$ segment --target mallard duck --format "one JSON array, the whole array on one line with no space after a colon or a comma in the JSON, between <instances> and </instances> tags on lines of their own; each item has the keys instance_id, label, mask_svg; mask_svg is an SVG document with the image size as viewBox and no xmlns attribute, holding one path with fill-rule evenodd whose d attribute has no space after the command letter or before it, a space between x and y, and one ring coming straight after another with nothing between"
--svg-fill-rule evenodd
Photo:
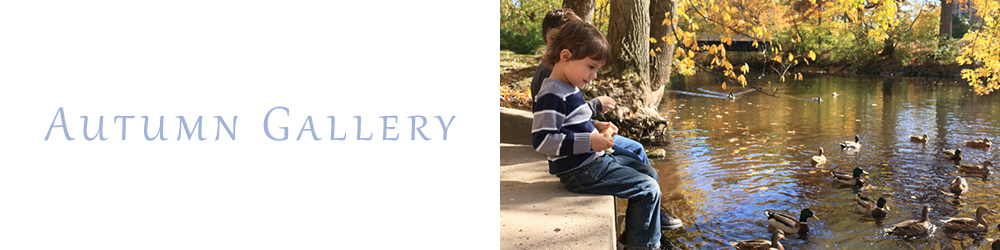
<instances>
[{"instance_id":1,"label":"mallard duck","mask_svg":"<svg viewBox=\"0 0 1000 250\"><path fill-rule=\"evenodd\" d=\"M963 172L973 174L987 174L991 172L990 168L994 165L989 161L984 161L982 165L968 164L961 164L954 166Z\"/></svg>"},{"instance_id":2,"label":"mallard duck","mask_svg":"<svg viewBox=\"0 0 1000 250\"><path fill-rule=\"evenodd\" d=\"M942 156L948 159L949 159L953 160L957 162L961 161L962 157L961 156L961 150L959 149L942 149Z\"/></svg>"},{"instance_id":3,"label":"mallard duck","mask_svg":"<svg viewBox=\"0 0 1000 250\"><path fill-rule=\"evenodd\" d=\"M859 135L855 135L855 141L845 141L840 144L841 145L843 149L857 149L861 147Z\"/></svg>"},{"instance_id":4,"label":"mallard duck","mask_svg":"<svg viewBox=\"0 0 1000 250\"><path fill-rule=\"evenodd\" d=\"M812 156L811 161L812 166L817 166L825 164L827 159L824 155L824 149L820 146L818 155Z\"/></svg>"},{"instance_id":5,"label":"mallard duck","mask_svg":"<svg viewBox=\"0 0 1000 250\"><path fill-rule=\"evenodd\" d=\"M787 240L784 236L784 232L780 229L775 231L772 235L770 240L764 239L745 240L736 242L729 243L739 250L767 250L772 249L785 250L779 241L780 240Z\"/></svg>"},{"instance_id":6,"label":"mallard duck","mask_svg":"<svg viewBox=\"0 0 1000 250\"><path fill-rule=\"evenodd\" d=\"M923 134L923 136L918 136L910 135L910 137L909 137L911 142L915 142L926 143L928 140L928 136L927 134Z\"/></svg>"},{"instance_id":7,"label":"mallard duck","mask_svg":"<svg viewBox=\"0 0 1000 250\"><path fill-rule=\"evenodd\" d=\"M859 194L857 194L856 197L858 211L862 213L873 217L879 219L884 218L887 216L889 209L886 205L886 198L880 197L876 202L870 199Z\"/></svg>"},{"instance_id":8,"label":"mallard duck","mask_svg":"<svg viewBox=\"0 0 1000 250\"><path fill-rule=\"evenodd\" d=\"M861 177L862 174L867 174L867 172L863 170L859 167L855 167L851 174L849 174L842 172L833 171L831 174L838 183L846 185L851 185L860 187L865 183Z\"/></svg>"},{"instance_id":9,"label":"mallard duck","mask_svg":"<svg viewBox=\"0 0 1000 250\"><path fill-rule=\"evenodd\" d=\"M992 144L990 140L987 138L982 138L984 139L980 140L965 141L967 147L974 148L979 148L981 149L986 148L990 148Z\"/></svg>"},{"instance_id":10,"label":"mallard duck","mask_svg":"<svg viewBox=\"0 0 1000 250\"><path fill-rule=\"evenodd\" d=\"M956 195L960 195L963 193L968 190L968 186L967 182L963 177L959 176L957 176L951 183L949 186L949 191Z\"/></svg>"},{"instance_id":11,"label":"mallard duck","mask_svg":"<svg viewBox=\"0 0 1000 250\"><path fill-rule=\"evenodd\" d=\"M840 96L839 95L839 94L835 92L834 92L830 95L834 97Z\"/></svg>"},{"instance_id":12,"label":"mallard duck","mask_svg":"<svg viewBox=\"0 0 1000 250\"><path fill-rule=\"evenodd\" d=\"M807 219L810 218L818 219L809 208L802 210L798 220L788 215L767 211L766 214L770 225L779 230L787 232L794 232L801 235L808 233L809 229Z\"/></svg>"},{"instance_id":13,"label":"mallard duck","mask_svg":"<svg viewBox=\"0 0 1000 250\"><path fill-rule=\"evenodd\" d=\"M818 102L822 102L823 100L822 101L821 97L815 97L811 99L811 101Z\"/></svg>"},{"instance_id":14,"label":"mallard duck","mask_svg":"<svg viewBox=\"0 0 1000 250\"><path fill-rule=\"evenodd\" d=\"M917 235L927 232L931 225L928 215L931 209L928 205L924 205L922 209L922 214L921 219L917 220L910 220L904 221L895 225L891 228L886 230L887 232L898 235L906 236L910 236Z\"/></svg>"},{"instance_id":15,"label":"mallard duck","mask_svg":"<svg viewBox=\"0 0 1000 250\"><path fill-rule=\"evenodd\" d=\"M735 95L731 92L729 92L727 96L727 98L731 100L736 99Z\"/></svg>"},{"instance_id":16,"label":"mallard duck","mask_svg":"<svg viewBox=\"0 0 1000 250\"><path fill-rule=\"evenodd\" d=\"M944 225L946 229L959 231L964 232L983 232L989 230L989 223L983 217L988 214L992 215L996 214L981 206L976 209L976 218L950 218L944 221Z\"/></svg>"}]
</instances>

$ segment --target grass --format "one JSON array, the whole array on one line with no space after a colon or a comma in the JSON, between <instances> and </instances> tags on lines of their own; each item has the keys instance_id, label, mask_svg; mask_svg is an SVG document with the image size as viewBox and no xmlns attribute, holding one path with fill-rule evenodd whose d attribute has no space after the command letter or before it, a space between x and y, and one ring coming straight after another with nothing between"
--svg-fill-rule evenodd
<instances>
[{"instance_id":1,"label":"grass","mask_svg":"<svg viewBox=\"0 0 1000 250\"><path fill-rule=\"evenodd\" d=\"M500 50L500 64L501 68L519 68L532 67L536 66L540 62L536 59L537 55L517 54L508 50Z\"/></svg>"}]
</instances>

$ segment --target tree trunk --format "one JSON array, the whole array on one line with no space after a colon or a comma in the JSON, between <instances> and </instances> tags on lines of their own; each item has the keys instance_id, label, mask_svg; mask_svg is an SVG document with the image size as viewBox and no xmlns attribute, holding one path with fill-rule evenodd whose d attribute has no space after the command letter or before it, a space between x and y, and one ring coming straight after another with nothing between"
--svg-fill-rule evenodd
<instances>
[{"instance_id":1,"label":"tree trunk","mask_svg":"<svg viewBox=\"0 0 1000 250\"><path fill-rule=\"evenodd\" d=\"M651 49L660 51L655 51L656 56L650 60L650 80L649 89L651 92L650 99L644 102L658 104L665 88L669 88L669 83L672 67L674 44L665 41L669 39L674 39L674 31L677 25L673 22L677 9L675 0L650 0L650 16L651 22L650 37L656 39L657 42L650 45ZM663 25L664 20L670 20L670 25Z\"/></svg>"},{"instance_id":2,"label":"tree trunk","mask_svg":"<svg viewBox=\"0 0 1000 250\"><path fill-rule=\"evenodd\" d=\"M941 4L940 13L940 17L939 36L945 36L947 40L952 38L952 17L953 13L954 3L948 3L955 0L940 0Z\"/></svg>"},{"instance_id":3,"label":"tree trunk","mask_svg":"<svg viewBox=\"0 0 1000 250\"><path fill-rule=\"evenodd\" d=\"M644 0L612 0L610 5L609 24L607 38L611 52L611 57L607 63L613 75L619 75L636 74L642 82L649 82L649 72L648 68L649 60L649 30L650 18L648 10L648 2Z\"/></svg>"},{"instance_id":4,"label":"tree trunk","mask_svg":"<svg viewBox=\"0 0 1000 250\"><path fill-rule=\"evenodd\" d=\"M593 24L593 15L595 7L595 0L564 0L562 7L571 9L578 16L584 21L588 23Z\"/></svg>"},{"instance_id":5,"label":"tree trunk","mask_svg":"<svg viewBox=\"0 0 1000 250\"><path fill-rule=\"evenodd\" d=\"M893 38L888 38L884 40L883 50L882 51L879 55L883 57L892 57L894 56L895 48L895 42Z\"/></svg>"},{"instance_id":6,"label":"tree trunk","mask_svg":"<svg viewBox=\"0 0 1000 250\"><path fill-rule=\"evenodd\" d=\"M673 10L673 6L662 5L651 9L648 0L611 0L609 10L608 41L612 56L606 64L610 71L611 85L597 87L605 93L617 101L616 108L607 119L619 125L619 133L630 138L654 145L668 144L667 122L659 115L658 108L665 84L669 79L669 72L673 54L669 49L664 53L663 47L657 58L650 59L650 10L660 11L658 15L663 17L668 10ZM662 18L658 22L652 25L659 28L657 41L669 31L662 29ZM651 78L651 68L656 70L656 83ZM664 45L659 42L654 46L658 47Z\"/></svg>"}]
</instances>

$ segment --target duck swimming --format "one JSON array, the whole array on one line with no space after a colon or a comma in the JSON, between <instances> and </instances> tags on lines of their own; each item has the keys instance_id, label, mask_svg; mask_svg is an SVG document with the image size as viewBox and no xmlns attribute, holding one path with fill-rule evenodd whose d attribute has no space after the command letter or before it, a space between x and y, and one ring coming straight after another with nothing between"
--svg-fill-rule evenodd
<instances>
[{"instance_id":1,"label":"duck swimming","mask_svg":"<svg viewBox=\"0 0 1000 250\"><path fill-rule=\"evenodd\" d=\"M885 218L887 215L889 210L886 206L886 198L880 197L876 202L870 199L859 194L856 194L857 207L859 212L877 219Z\"/></svg>"},{"instance_id":2,"label":"duck swimming","mask_svg":"<svg viewBox=\"0 0 1000 250\"><path fill-rule=\"evenodd\" d=\"M930 229L931 225L928 215L931 209L928 205L924 205L922 209L922 214L921 219L917 220L910 220L904 221L895 225L891 228L886 231L896 235L906 236L910 236L917 235L925 233Z\"/></svg>"},{"instance_id":3,"label":"duck swimming","mask_svg":"<svg viewBox=\"0 0 1000 250\"><path fill-rule=\"evenodd\" d=\"M989 223L983 217L988 214L990 215L997 214L990 211L986 208L981 206L976 209L976 218L950 218L944 221L945 228L950 230L954 230L962 232L983 232L988 231L989 227Z\"/></svg>"},{"instance_id":4,"label":"duck swimming","mask_svg":"<svg viewBox=\"0 0 1000 250\"><path fill-rule=\"evenodd\" d=\"M863 186L864 182L860 175L868 173L859 167L853 169L852 174L848 174L843 172L832 171L831 174L838 183L845 185L849 185L859 187Z\"/></svg>"},{"instance_id":5,"label":"duck swimming","mask_svg":"<svg viewBox=\"0 0 1000 250\"><path fill-rule=\"evenodd\" d=\"M961 150L959 149L942 149L942 156L948 159L954 160L957 163L962 160L961 154Z\"/></svg>"},{"instance_id":6,"label":"duck swimming","mask_svg":"<svg viewBox=\"0 0 1000 250\"><path fill-rule=\"evenodd\" d=\"M912 135L909 137L911 142L915 142L926 143L928 140L928 136L927 134L923 134L923 136L916 136Z\"/></svg>"},{"instance_id":7,"label":"duck swimming","mask_svg":"<svg viewBox=\"0 0 1000 250\"><path fill-rule=\"evenodd\" d=\"M855 135L855 141L845 141L840 144L841 145L843 149L857 149L861 147L859 135Z\"/></svg>"},{"instance_id":8,"label":"duck swimming","mask_svg":"<svg viewBox=\"0 0 1000 250\"><path fill-rule=\"evenodd\" d=\"M801 210L798 221L793 216L767 211L765 212L767 216L769 224L775 228L787 232L794 232L801 235L808 233L809 227L807 222L808 218L818 219L809 208Z\"/></svg>"},{"instance_id":9,"label":"duck swimming","mask_svg":"<svg viewBox=\"0 0 1000 250\"><path fill-rule=\"evenodd\" d=\"M814 166L818 166L822 165L826 163L827 159L824 155L824 149L820 146L818 154L814 156L812 156L811 160L811 164Z\"/></svg>"},{"instance_id":10,"label":"duck swimming","mask_svg":"<svg viewBox=\"0 0 1000 250\"><path fill-rule=\"evenodd\" d=\"M779 241L780 240L786 240L783 230L775 230L775 231L772 235L770 240L764 239L745 240L736 242L729 243L739 250L767 250L772 249L785 250Z\"/></svg>"},{"instance_id":11,"label":"duck swimming","mask_svg":"<svg viewBox=\"0 0 1000 250\"><path fill-rule=\"evenodd\" d=\"M965 142L967 147L974 148L982 149L986 149L991 147L992 143L988 138L984 138L980 140L966 141Z\"/></svg>"},{"instance_id":12,"label":"duck swimming","mask_svg":"<svg viewBox=\"0 0 1000 250\"><path fill-rule=\"evenodd\" d=\"M960 164L955 166L959 170L966 173L973 174L988 174L992 171L990 169L994 165L989 161L983 161L982 165L970 164Z\"/></svg>"},{"instance_id":13,"label":"duck swimming","mask_svg":"<svg viewBox=\"0 0 1000 250\"><path fill-rule=\"evenodd\" d=\"M956 195L956 196L960 196L963 193L968 190L968 186L967 182L963 177L959 176L957 176L951 183L949 186L949 191Z\"/></svg>"}]
</instances>

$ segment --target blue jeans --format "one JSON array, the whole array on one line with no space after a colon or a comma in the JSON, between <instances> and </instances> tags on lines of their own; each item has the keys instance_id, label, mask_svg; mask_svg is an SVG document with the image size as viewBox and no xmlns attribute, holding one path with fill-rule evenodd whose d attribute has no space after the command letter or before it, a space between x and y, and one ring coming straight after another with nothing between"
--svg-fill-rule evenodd
<instances>
[{"instance_id":1,"label":"blue jeans","mask_svg":"<svg viewBox=\"0 0 1000 250\"><path fill-rule=\"evenodd\" d=\"M590 163L573 170L558 175L562 184L569 191L581 193L613 195L617 197L628 199L625 223L626 231L625 244L628 249L633 250L655 249L659 248L661 235L660 226L661 211L659 207L661 194L655 170L648 165L633 157L613 154L607 154Z\"/></svg>"},{"instance_id":2,"label":"blue jeans","mask_svg":"<svg viewBox=\"0 0 1000 250\"><path fill-rule=\"evenodd\" d=\"M615 154L620 154L632 157L637 159L647 165L651 165L645 152L643 145L637 141L618 135L614 135L614 146L611 148L615 150ZM655 171L653 175L655 179Z\"/></svg>"}]
</instances>

